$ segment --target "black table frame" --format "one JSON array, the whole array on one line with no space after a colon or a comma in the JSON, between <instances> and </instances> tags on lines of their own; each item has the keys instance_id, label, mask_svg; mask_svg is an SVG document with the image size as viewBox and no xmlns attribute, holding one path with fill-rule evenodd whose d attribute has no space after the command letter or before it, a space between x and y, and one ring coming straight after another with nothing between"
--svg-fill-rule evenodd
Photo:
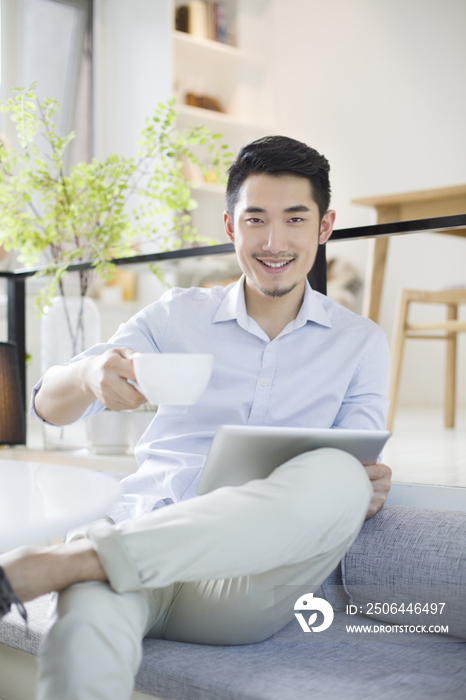
<instances>
[{"instance_id":1,"label":"black table frame","mask_svg":"<svg viewBox=\"0 0 466 700\"><path fill-rule=\"evenodd\" d=\"M0 271L0 278L7 278L7 302L8 340L16 343L18 352L23 396L26 400L26 331L25 286L26 280L42 268L32 268L9 271ZM340 229L334 231L329 241L365 239L424 232L443 232L466 228L466 213L461 215L437 217L433 218ZM117 266L154 263L171 260L210 255L220 255L234 252L234 244L220 244L212 246L190 248L166 252L141 255L118 259L111 261ZM326 293L326 245L320 245L318 251L315 263L308 276L311 286L319 292ZM68 271L78 271L91 268L93 263L74 263L69 266Z\"/></svg>"}]
</instances>

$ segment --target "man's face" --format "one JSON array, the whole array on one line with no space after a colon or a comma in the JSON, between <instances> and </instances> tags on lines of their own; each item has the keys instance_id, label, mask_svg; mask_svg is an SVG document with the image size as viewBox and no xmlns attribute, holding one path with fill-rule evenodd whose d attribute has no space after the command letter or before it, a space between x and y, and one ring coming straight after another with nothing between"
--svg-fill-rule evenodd
<instances>
[{"instance_id":1,"label":"man's face","mask_svg":"<svg viewBox=\"0 0 466 700\"><path fill-rule=\"evenodd\" d=\"M251 290L255 288L263 295L270 297L282 297L296 289L303 290L306 276L315 261L318 244L326 241L331 235L335 214L332 210L327 212L320 223L318 206L312 197L310 183L306 178L289 174L277 176L266 174L256 174L248 177L243 184L235 209L234 222L226 211L224 215L225 230L230 239L234 243L239 264L246 277L246 283Z\"/></svg>"}]
</instances>

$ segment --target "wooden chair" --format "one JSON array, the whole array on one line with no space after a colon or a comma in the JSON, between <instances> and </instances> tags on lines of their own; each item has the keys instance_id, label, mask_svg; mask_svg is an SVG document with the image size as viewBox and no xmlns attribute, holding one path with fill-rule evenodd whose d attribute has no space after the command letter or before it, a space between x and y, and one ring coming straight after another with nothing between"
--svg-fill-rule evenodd
<instances>
[{"instance_id":1,"label":"wooden chair","mask_svg":"<svg viewBox=\"0 0 466 700\"><path fill-rule=\"evenodd\" d=\"M392 430L398 394L404 344L405 338L430 339L440 339L446 341L446 372L444 418L446 428L454 428L455 418L457 333L466 332L466 321L458 321L458 305L466 302L466 288L458 288L438 291L426 291L405 289L401 291L398 302L398 310L395 319L394 333L392 345L391 381L389 393L390 406L387 418L387 429ZM409 306L412 302L421 303L441 303L447 305L447 321L432 323L408 323Z\"/></svg>"}]
</instances>

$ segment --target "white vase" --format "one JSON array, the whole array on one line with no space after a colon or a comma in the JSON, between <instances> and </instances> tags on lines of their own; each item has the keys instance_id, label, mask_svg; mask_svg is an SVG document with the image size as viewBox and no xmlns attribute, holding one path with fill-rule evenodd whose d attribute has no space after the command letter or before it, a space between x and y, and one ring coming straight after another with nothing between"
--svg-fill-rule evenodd
<instances>
[{"instance_id":1,"label":"white vase","mask_svg":"<svg viewBox=\"0 0 466 700\"><path fill-rule=\"evenodd\" d=\"M41 319L41 369L42 373L55 364L67 363L71 358L101 341L100 318L99 311L95 303L91 298L74 296L68 297L58 296L53 299L51 305L44 313Z\"/></svg>"},{"instance_id":2,"label":"white vase","mask_svg":"<svg viewBox=\"0 0 466 700\"><path fill-rule=\"evenodd\" d=\"M100 413L87 419L87 424L92 451L98 454L125 454L129 448L128 412L124 411L114 411L106 409Z\"/></svg>"},{"instance_id":3,"label":"white vase","mask_svg":"<svg viewBox=\"0 0 466 700\"><path fill-rule=\"evenodd\" d=\"M60 296L53 299L51 305L44 313L41 319L41 371L43 375L52 365L67 363L77 354L100 342L101 338L99 311L94 301L88 297L64 297ZM83 423L77 423L73 425L59 427L43 425L44 448L48 450L73 450L87 447L89 442L86 427Z\"/></svg>"}]
</instances>

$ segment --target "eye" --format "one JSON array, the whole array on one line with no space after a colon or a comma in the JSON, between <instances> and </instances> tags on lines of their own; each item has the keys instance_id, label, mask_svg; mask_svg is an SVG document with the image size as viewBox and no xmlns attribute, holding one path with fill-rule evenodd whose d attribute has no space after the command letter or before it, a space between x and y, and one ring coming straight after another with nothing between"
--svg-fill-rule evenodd
<instances>
[{"instance_id":1,"label":"eye","mask_svg":"<svg viewBox=\"0 0 466 700\"><path fill-rule=\"evenodd\" d=\"M254 224L261 223L262 223L262 220L256 217L252 217L245 220L247 221L245 222Z\"/></svg>"},{"instance_id":2,"label":"eye","mask_svg":"<svg viewBox=\"0 0 466 700\"><path fill-rule=\"evenodd\" d=\"M288 220L292 223L299 223L303 221L304 219L300 217L292 217L292 218Z\"/></svg>"}]
</instances>

